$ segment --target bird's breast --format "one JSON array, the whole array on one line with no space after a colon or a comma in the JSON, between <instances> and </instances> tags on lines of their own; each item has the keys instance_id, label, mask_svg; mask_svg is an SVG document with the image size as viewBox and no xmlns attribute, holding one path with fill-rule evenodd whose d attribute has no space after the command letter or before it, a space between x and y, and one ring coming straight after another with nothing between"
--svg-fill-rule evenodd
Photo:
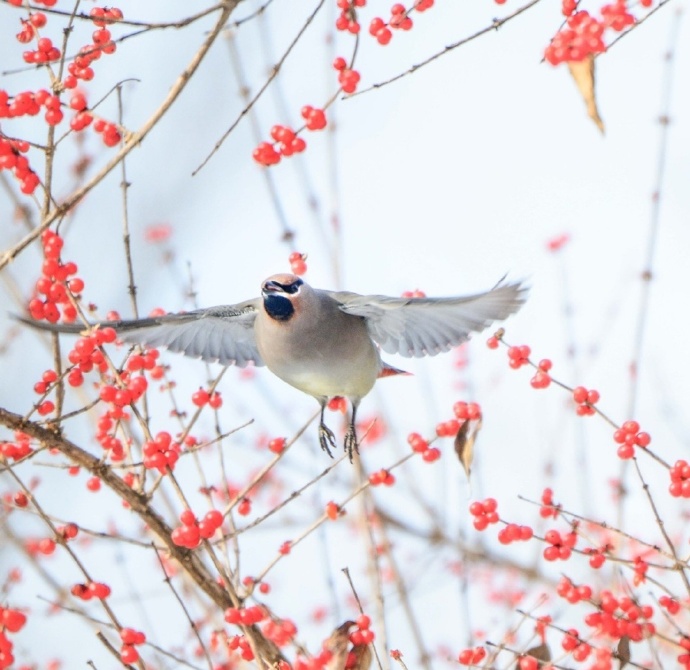
<instances>
[{"instance_id":1,"label":"bird's breast","mask_svg":"<svg viewBox=\"0 0 690 670\"><path fill-rule=\"evenodd\" d=\"M330 304L321 302L301 309L297 308L288 320L277 320L265 312L259 312L255 322L255 330L257 347L267 367L275 374L289 384L308 394L319 398L339 395L359 399L371 390L382 367L378 350L369 335L363 319L342 313L336 303Z\"/></svg>"}]
</instances>

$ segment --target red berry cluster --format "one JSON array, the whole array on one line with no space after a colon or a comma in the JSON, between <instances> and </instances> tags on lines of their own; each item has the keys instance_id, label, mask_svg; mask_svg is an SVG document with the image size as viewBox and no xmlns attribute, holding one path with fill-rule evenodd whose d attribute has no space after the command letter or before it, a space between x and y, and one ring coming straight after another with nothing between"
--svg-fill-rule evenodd
<instances>
[{"instance_id":1,"label":"red berry cluster","mask_svg":"<svg viewBox=\"0 0 690 670\"><path fill-rule=\"evenodd\" d=\"M453 404L453 411L457 419L462 422L469 420L477 420L481 419L481 409L478 403L472 402L468 403L464 401L459 401Z\"/></svg>"},{"instance_id":2,"label":"red berry cluster","mask_svg":"<svg viewBox=\"0 0 690 670\"><path fill-rule=\"evenodd\" d=\"M19 632L24 626L27 619L26 615L18 610L0 607L0 669L11 668L14 664L15 660L12 653L13 649L13 644L6 634Z\"/></svg>"},{"instance_id":3,"label":"red berry cluster","mask_svg":"<svg viewBox=\"0 0 690 670\"><path fill-rule=\"evenodd\" d=\"M553 529L547 531L544 538L548 545L543 551L543 556L546 561L568 560L577 542L577 535L573 530L562 535L558 530Z\"/></svg>"},{"instance_id":4,"label":"red berry cluster","mask_svg":"<svg viewBox=\"0 0 690 670\"><path fill-rule=\"evenodd\" d=\"M540 516L543 518L549 518L551 517L556 518L560 512L560 506L553 503L553 490L548 487L543 490L541 498Z\"/></svg>"},{"instance_id":5,"label":"red berry cluster","mask_svg":"<svg viewBox=\"0 0 690 670\"><path fill-rule=\"evenodd\" d=\"M42 233L41 240L45 259L42 265L42 276L36 282L36 293L43 295L43 299L36 297L30 301L28 307L31 317L36 320L46 320L52 323L57 322L61 316L60 305L62 306L62 315L65 321L71 322L76 319L77 313L70 301L70 294L77 294L83 291L84 283L80 278L69 278L79 270L74 262L61 263L60 256L64 241L58 234L48 229Z\"/></svg>"},{"instance_id":6,"label":"red berry cluster","mask_svg":"<svg viewBox=\"0 0 690 670\"><path fill-rule=\"evenodd\" d=\"M210 393L201 388L192 395L192 403L198 407L202 407L207 404L214 409L219 409L222 405L223 401L220 392L214 391Z\"/></svg>"},{"instance_id":7,"label":"red berry cluster","mask_svg":"<svg viewBox=\"0 0 690 670\"><path fill-rule=\"evenodd\" d=\"M299 252L292 252L289 257L289 262L291 267L291 271L296 275L300 276L306 273L307 269L306 258L307 258L306 254L303 254Z\"/></svg>"},{"instance_id":8,"label":"red berry cluster","mask_svg":"<svg viewBox=\"0 0 690 670\"><path fill-rule=\"evenodd\" d=\"M357 19L356 8L360 8L366 6L366 0L337 0L337 6L341 11L335 22L336 29L340 31L346 31L352 34L356 34L360 32L361 27Z\"/></svg>"},{"instance_id":9,"label":"red berry cluster","mask_svg":"<svg viewBox=\"0 0 690 670\"><path fill-rule=\"evenodd\" d=\"M602 38L605 29L605 25L586 11L574 11L567 19L566 26L555 35L545 51L545 59L554 66L564 62L576 62L581 61L591 55L604 52L606 48Z\"/></svg>"},{"instance_id":10,"label":"red berry cluster","mask_svg":"<svg viewBox=\"0 0 690 670\"><path fill-rule=\"evenodd\" d=\"M76 584L71 587L71 591L72 595L85 601L91 600L92 598L105 599L111 595L111 589L107 584L98 582L90 582L87 584Z\"/></svg>"},{"instance_id":11,"label":"red berry cluster","mask_svg":"<svg viewBox=\"0 0 690 670\"><path fill-rule=\"evenodd\" d=\"M509 360L509 366L513 369L518 369L523 366L529 364L529 357L531 353L531 348L527 345L523 345L519 346L512 346L508 348L507 353Z\"/></svg>"},{"instance_id":12,"label":"red berry cluster","mask_svg":"<svg viewBox=\"0 0 690 670\"><path fill-rule=\"evenodd\" d=\"M350 94L354 93L360 80L360 75L358 71L348 68L345 59L341 57L336 57L333 63L334 70L338 71L338 82L343 92Z\"/></svg>"},{"instance_id":13,"label":"red berry cluster","mask_svg":"<svg viewBox=\"0 0 690 670\"><path fill-rule=\"evenodd\" d=\"M59 536L66 542L73 539L78 535L79 529L78 525L74 523L69 523L57 527L56 530Z\"/></svg>"},{"instance_id":14,"label":"red berry cluster","mask_svg":"<svg viewBox=\"0 0 690 670\"><path fill-rule=\"evenodd\" d=\"M254 654L248 641L245 636L235 635L227 641L227 648L234 651L238 650L240 651L240 655L243 660L250 661L254 659Z\"/></svg>"},{"instance_id":15,"label":"red berry cluster","mask_svg":"<svg viewBox=\"0 0 690 670\"><path fill-rule=\"evenodd\" d=\"M294 622L288 619L277 620L269 619L262 627L262 631L265 637L269 639L279 647L283 647L291 643L297 633L297 627Z\"/></svg>"},{"instance_id":16,"label":"red berry cluster","mask_svg":"<svg viewBox=\"0 0 690 670\"><path fill-rule=\"evenodd\" d=\"M537 371L530 381L531 386L535 389L541 389L546 388L550 385L552 380L549 372L552 367L552 363L550 359L542 359L537 366Z\"/></svg>"},{"instance_id":17,"label":"red berry cluster","mask_svg":"<svg viewBox=\"0 0 690 670\"><path fill-rule=\"evenodd\" d=\"M456 419L450 419L450 420L437 424L436 429L436 435L439 437L454 437L458 432L463 422L461 422Z\"/></svg>"},{"instance_id":18,"label":"red berry cluster","mask_svg":"<svg viewBox=\"0 0 690 670\"><path fill-rule=\"evenodd\" d=\"M166 431L161 431L156 435L154 439L144 442L142 450L144 456L143 461L144 467L151 469L156 469L162 474L166 474L168 470L173 470L181 452L181 445L177 442L173 442L170 434Z\"/></svg>"},{"instance_id":19,"label":"red berry cluster","mask_svg":"<svg viewBox=\"0 0 690 670\"><path fill-rule=\"evenodd\" d=\"M27 142L18 140L11 140L0 137L0 170L6 169L11 170L14 176L19 182L21 192L27 195L33 194L40 181L36 173L31 169L28 158L24 155L29 149L29 145ZM5 109L8 98L5 91L0 90L0 118L3 118L3 113Z\"/></svg>"},{"instance_id":20,"label":"red berry cluster","mask_svg":"<svg viewBox=\"0 0 690 670\"><path fill-rule=\"evenodd\" d=\"M135 646L146 643L146 637L144 633L131 628L123 628L119 631L122 644L120 651L120 657L122 662L126 664L135 664L139 659L139 654Z\"/></svg>"},{"instance_id":21,"label":"red berry cluster","mask_svg":"<svg viewBox=\"0 0 690 670\"><path fill-rule=\"evenodd\" d=\"M618 32L622 31L635 23L635 17L627 10L627 0L615 0L615 3L604 5L601 9L602 21L607 28L609 27Z\"/></svg>"},{"instance_id":22,"label":"red berry cluster","mask_svg":"<svg viewBox=\"0 0 690 670\"><path fill-rule=\"evenodd\" d=\"M663 607L667 610L669 614L674 615L680 611L681 607L680 603L675 599L667 595L662 595L659 599L659 605Z\"/></svg>"},{"instance_id":23,"label":"red berry cluster","mask_svg":"<svg viewBox=\"0 0 690 670\"><path fill-rule=\"evenodd\" d=\"M685 651L685 653L681 654L677 657L678 662L683 665L686 670L690 667L690 638L683 635L678 643Z\"/></svg>"},{"instance_id":24,"label":"red berry cluster","mask_svg":"<svg viewBox=\"0 0 690 670\"><path fill-rule=\"evenodd\" d=\"M581 601L589 601L592 597L592 590L590 586L586 585L576 585L566 576L562 576L557 588L558 595L566 600L571 604L575 604Z\"/></svg>"},{"instance_id":25,"label":"red berry cluster","mask_svg":"<svg viewBox=\"0 0 690 670\"><path fill-rule=\"evenodd\" d=\"M600 395L598 391L593 389L589 390L582 386L578 386L573 391L573 399L577 406L576 409L577 416L590 416L596 413L594 406L600 399Z\"/></svg>"},{"instance_id":26,"label":"red berry cluster","mask_svg":"<svg viewBox=\"0 0 690 670\"><path fill-rule=\"evenodd\" d=\"M561 642L562 647L565 651L570 653L573 659L578 662L583 662L590 656L592 649L590 645L580 639L577 629L571 628L565 634Z\"/></svg>"},{"instance_id":27,"label":"red berry cluster","mask_svg":"<svg viewBox=\"0 0 690 670\"><path fill-rule=\"evenodd\" d=\"M648 433L639 431L640 426L637 421L630 420L625 422L622 427L614 432L614 441L620 445L617 451L618 456L622 459L631 459L634 455L634 449L636 446L645 448L651 443L651 438Z\"/></svg>"},{"instance_id":28,"label":"red berry cluster","mask_svg":"<svg viewBox=\"0 0 690 670\"><path fill-rule=\"evenodd\" d=\"M386 486L390 486L394 485L396 480L394 476L391 472L384 468L383 468L369 475L369 483L373 486L377 486L381 484Z\"/></svg>"},{"instance_id":29,"label":"red berry cluster","mask_svg":"<svg viewBox=\"0 0 690 670\"><path fill-rule=\"evenodd\" d=\"M217 529L221 527L223 520L223 516L221 512L217 510L209 510L201 521L198 521L194 514L191 510L187 509L181 513L179 518L182 525L174 529L171 535L171 538L174 544L190 549L194 549L200 545L202 540L211 538L215 533Z\"/></svg>"},{"instance_id":30,"label":"red berry cluster","mask_svg":"<svg viewBox=\"0 0 690 670\"><path fill-rule=\"evenodd\" d=\"M375 17L371 22L369 28L369 32L377 41L380 45L385 46L391 41L393 34L391 29L408 31L413 28L413 23L410 13L414 10L421 13L434 6L434 0L418 0L407 10L404 5L397 3L391 7L391 14L387 24L381 17Z\"/></svg>"},{"instance_id":31,"label":"red berry cluster","mask_svg":"<svg viewBox=\"0 0 690 670\"><path fill-rule=\"evenodd\" d=\"M651 605L640 605L634 600L627 596L618 599L608 590L602 590L598 597L598 610L585 616L584 623L591 628L595 628L598 635L605 635L617 641L626 635L632 642L639 642L655 633L655 626L650 620L655 612Z\"/></svg>"},{"instance_id":32,"label":"red berry cluster","mask_svg":"<svg viewBox=\"0 0 690 670\"><path fill-rule=\"evenodd\" d=\"M498 504L494 498L488 498L483 501L476 501L471 503L469 507L470 514L474 517L473 521L473 525L476 530L481 531L485 530L489 525L498 523L499 519L497 510Z\"/></svg>"},{"instance_id":33,"label":"red berry cluster","mask_svg":"<svg viewBox=\"0 0 690 670\"><path fill-rule=\"evenodd\" d=\"M344 414L347 412L347 401L344 397L340 396L335 396L329 400L327 407L331 411L338 411Z\"/></svg>"},{"instance_id":34,"label":"red berry cluster","mask_svg":"<svg viewBox=\"0 0 690 670\"><path fill-rule=\"evenodd\" d=\"M130 416L117 407L117 420L113 414L113 410L106 411L98 420L98 431L96 435L96 439L113 462L119 462L125 459L125 449L123 443L119 438L115 437L114 430L117 426L116 421Z\"/></svg>"},{"instance_id":35,"label":"red berry cluster","mask_svg":"<svg viewBox=\"0 0 690 670\"><path fill-rule=\"evenodd\" d=\"M39 540L33 539L29 539L25 541L25 548L28 553L33 556L40 554L47 556L53 554L56 548L56 541L52 538L43 538Z\"/></svg>"},{"instance_id":36,"label":"red berry cluster","mask_svg":"<svg viewBox=\"0 0 690 670\"><path fill-rule=\"evenodd\" d=\"M72 89L77 85L77 80L89 81L94 78L94 72L91 66L93 62L99 59L103 54L110 55L116 51L116 44L112 41L110 31L104 27L122 19L123 15L120 9L114 7L110 8L94 7L90 13L91 18L97 28L92 35L93 43L85 45L80 49L78 54L68 66L69 76L65 77L64 84L65 88Z\"/></svg>"},{"instance_id":37,"label":"red berry cluster","mask_svg":"<svg viewBox=\"0 0 690 670\"><path fill-rule=\"evenodd\" d=\"M598 548L588 548L584 549L584 553L590 556L589 561L590 566L594 569L600 569L604 564L606 560L606 553L613 548L608 544Z\"/></svg>"},{"instance_id":38,"label":"red berry cluster","mask_svg":"<svg viewBox=\"0 0 690 670\"><path fill-rule=\"evenodd\" d=\"M686 460L681 459L676 461L674 465L670 469L670 475L671 483L669 487L669 493L674 497L690 498L690 466Z\"/></svg>"},{"instance_id":39,"label":"red berry cluster","mask_svg":"<svg viewBox=\"0 0 690 670\"><path fill-rule=\"evenodd\" d=\"M498 539L501 544L507 545L517 541L529 541L533 536L533 531L531 527L520 525L513 523L509 523L498 532Z\"/></svg>"},{"instance_id":40,"label":"red berry cluster","mask_svg":"<svg viewBox=\"0 0 690 670\"><path fill-rule=\"evenodd\" d=\"M268 615L265 609L260 606L252 606L245 608L240 608L230 607L225 610L224 614L224 618L227 623L236 625L251 626L256 624L266 619Z\"/></svg>"},{"instance_id":41,"label":"red berry cluster","mask_svg":"<svg viewBox=\"0 0 690 670\"><path fill-rule=\"evenodd\" d=\"M111 405L109 412L110 417L114 419L120 419L124 417L124 407L136 403L146 391L148 387L148 383L145 377L139 375L135 376L125 371L119 375L123 385L105 384L100 388L99 395L101 400Z\"/></svg>"},{"instance_id":42,"label":"red berry cluster","mask_svg":"<svg viewBox=\"0 0 690 670\"><path fill-rule=\"evenodd\" d=\"M486 649L480 646L473 648L467 648L461 651L459 655L458 660L461 665L474 666L478 666L486 658L487 654Z\"/></svg>"},{"instance_id":43,"label":"red berry cluster","mask_svg":"<svg viewBox=\"0 0 690 670\"><path fill-rule=\"evenodd\" d=\"M325 507L325 514L330 520L334 521L341 515L345 514L345 511L336 503L330 500Z\"/></svg>"},{"instance_id":44,"label":"red berry cluster","mask_svg":"<svg viewBox=\"0 0 690 670\"><path fill-rule=\"evenodd\" d=\"M91 334L78 339L68 355L68 359L74 367L68 375L68 383L75 388L83 383L83 374L92 371L95 366L100 373L107 373L108 365L102 348L104 344L114 343L117 337L114 328L107 327L94 329Z\"/></svg>"},{"instance_id":45,"label":"red berry cluster","mask_svg":"<svg viewBox=\"0 0 690 670\"><path fill-rule=\"evenodd\" d=\"M25 51L22 56L24 61L29 64L43 64L53 62L59 60L62 54L60 50L55 46L50 38L46 37L37 38L36 49ZM23 28L21 32L17 34L17 40L23 43L28 43L37 35L29 19L29 22L23 22ZM45 26L45 15L43 15L43 23Z\"/></svg>"},{"instance_id":46,"label":"red berry cluster","mask_svg":"<svg viewBox=\"0 0 690 670\"><path fill-rule=\"evenodd\" d=\"M0 457L3 459L18 461L24 458L33 452L33 450L30 444L30 436L17 430L14 434L15 442L0 442Z\"/></svg>"},{"instance_id":47,"label":"red berry cluster","mask_svg":"<svg viewBox=\"0 0 690 670\"><path fill-rule=\"evenodd\" d=\"M349 639L352 644L356 646L361 646L371 644L375 638L375 634L370 628L371 622L370 617L365 614L361 614L356 620L355 622L356 629L351 632L349 636Z\"/></svg>"},{"instance_id":48,"label":"red berry cluster","mask_svg":"<svg viewBox=\"0 0 690 670\"><path fill-rule=\"evenodd\" d=\"M414 432L409 435L407 440L413 451L417 453L421 453L423 460L427 462L433 462L439 459L441 454L439 449L430 446L429 443L418 433Z\"/></svg>"}]
</instances>

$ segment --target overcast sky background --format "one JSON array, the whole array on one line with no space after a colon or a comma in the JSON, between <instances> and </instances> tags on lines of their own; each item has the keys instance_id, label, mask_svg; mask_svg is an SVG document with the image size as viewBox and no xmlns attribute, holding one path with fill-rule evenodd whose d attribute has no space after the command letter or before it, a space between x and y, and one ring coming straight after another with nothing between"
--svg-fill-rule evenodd
<instances>
[{"instance_id":1,"label":"overcast sky background","mask_svg":"<svg viewBox=\"0 0 690 670\"><path fill-rule=\"evenodd\" d=\"M337 131L307 134L308 152L270 169L282 214L296 234L295 247L309 255L307 281L318 287L395 295L418 287L430 295L456 295L489 289L504 275L529 282L531 299L506 325L508 341L532 346L536 359L553 358L554 375L566 383L600 389L602 409L618 422L630 418L630 365L647 257L652 204L658 174L665 57L677 29L668 146L635 416L652 435L655 447L668 462L687 455L689 434L685 406L690 390L686 347L690 190L690 25L682 13L688 4L675 0L596 61L598 103L607 131L603 136L589 119L567 70L540 62L545 46L560 24L559 3L544 0L523 15L391 85L339 102L327 112ZM334 9L323 8L267 93L197 176L191 175L244 106L227 42L219 40L175 106L127 161L135 269L141 311L190 309L188 273L192 273L199 306L238 302L257 295L264 277L287 269L288 248L281 240L281 220L261 169L251 160L254 122L264 140L274 122L297 125L302 105L320 106L335 90L334 55L350 56L352 38L333 34ZM402 439L413 429L429 435L438 421L450 418L455 399L477 400L484 409L484 426L478 442L472 497L497 493L519 520L529 521L534 511L517 501L518 493L536 499L546 483L554 485L566 505L585 513L612 509L608 480L620 473L610 430L600 419L577 419L562 391L530 389L528 370L509 371L504 351L488 352L481 335L469 347L470 368L460 373L453 353L418 362L387 356L388 362L416 373L414 377L384 380L362 405L363 418L382 411ZM182 31L160 31L123 42L116 55L98 62L89 100L96 100L118 80L137 78L124 86L124 121L137 129L157 105L212 24L207 20ZM65 256L78 262L88 301L130 315L122 247L120 173L116 171L82 203L69 228ZM363 33L357 59L363 87L385 80L519 7L511 0L501 6L486 0L469 3L439 1L383 49ZM261 370L250 385L231 370L222 383L226 427L255 417L256 425L238 439L237 458L259 433L290 434L315 411L315 403ZM252 92L261 84L316 4L274 1L262 20L249 22L236 31L236 49ZM51 360L37 335L23 333L1 361L0 405L20 412L33 397L30 389ZM464 529L469 491L463 474L447 453L445 466L413 473L422 486L436 487L453 524ZM159 21L186 15L189 2L120 2L126 18ZM325 463L314 442L315 429L285 460L299 475L319 472ZM4 274L28 293L39 270L38 249L23 254ZM188 384L189 394L207 379L203 365L170 355L179 385ZM0 192L0 239L3 250L22 236L4 190ZM172 263L163 263L161 247L144 242L146 228L159 222L172 225ZM389 464L399 445L395 439L363 456L371 470ZM23 46L9 38L0 40L2 71L19 65ZM67 516L83 495L57 488L53 504ZM336 568L350 561L354 544L335 542L331 558ZM429 577L424 602L430 607L443 597L442 580ZM24 74L4 75L0 87L14 91L30 86ZM90 132L84 146L100 163L110 154ZM565 233L572 239L558 255L547 251L547 241ZM69 139L57 168L67 170L77 154ZM1 126L8 135L37 128L24 121ZM18 23L17 12L2 4L0 24ZM434 635L443 640L462 617L458 612ZM116 117L117 104L112 95L102 106L104 116ZM648 476L664 490L665 473L652 469ZM41 588L29 581L24 592L30 603ZM19 309L8 288L2 298L8 310ZM302 584L283 585L283 596L299 594ZM337 213L342 232L336 240L329 221ZM247 15L258 4L242 3L234 18ZM315 498L327 502L333 493L324 485ZM338 270L323 239L335 245ZM84 513L98 518L104 512L95 505ZM57 193L69 193L71 180L65 178ZM2 311L0 326L5 333L11 325ZM546 479L543 465L550 460L554 474ZM367 7L362 33L373 15ZM74 432L88 437L88 426Z\"/></svg>"}]
</instances>

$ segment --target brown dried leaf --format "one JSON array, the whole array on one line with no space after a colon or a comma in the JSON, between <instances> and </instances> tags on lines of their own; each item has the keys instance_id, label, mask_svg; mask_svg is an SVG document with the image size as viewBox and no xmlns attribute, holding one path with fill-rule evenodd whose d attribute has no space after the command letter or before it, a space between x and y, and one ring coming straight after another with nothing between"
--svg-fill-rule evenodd
<instances>
[{"instance_id":1,"label":"brown dried leaf","mask_svg":"<svg viewBox=\"0 0 690 670\"><path fill-rule=\"evenodd\" d=\"M355 625L353 621L346 621L334 630L323 646L333 654L330 660L325 666L326 670L344 670L347 661L350 642L349 641L349 632L351 627Z\"/></svg>"},{"instance_id":2,"label":"brown dried leaf","mask_svg":"<svg viewBox=\"0 0 690 670\"><path fill-rule=\"evenodd\" d=\"M594 57L591 55L581 61L570 61L567 63L570 72L586 104L588 116L592 119L602 133L604 133L604 124L599 114L596 101L595 88L595 70Z\"/></svg>"},{"instance_id":3,"label":"brown dried leaf","mask_svg":"<svg viewBox=\"0 0 690 670\"><path fill-rule=\"evenodd\" d=\"M454 445L455 451L463 467L467 477L469 479L471 471L471 466L473 461L474 445L477 435L481 427L481 420L478 421L473 431L470 433L470 421L466 420L460 427L454 439Z\"/></svg>"},{"instance_id":4,"label":"brown dried leaf","mask_svg":"<svg viewBox=\"0 0 690 670\"><path fill-rule=\"evenodd\" d=\"M359 645L354 647L352 651L355 657L355 661L353 665L349 666L354 670L368 670L371 666L373 657L371 645Z\"/></svg>"},{"instance_id":5,"label":"brown dried leaf","mask_svg":"<svg viewBox=\"0 0 690 670\"><path fill-rule=\"evenodd\" d=\"M551 655L549 647L545 643L538 646L531 648L525 652L525 656L530 656L540 662L539 664L540 668L551 660ZM519 670L520 666L520 660L516 664L516 670Z\"/></svg>"},{"instance_id":6,"label":"brown dried leaf","mask_svg":"<svg viewBox=\"0 0 690 670\"><path fill-rule=\"evenodd\" d=\"M622 670L628 663L631 659L630 646L630 638L627 636L623 636L619 641L617 648L617 656L620 662L619 670Z\"/></svg>"}]
</instances>

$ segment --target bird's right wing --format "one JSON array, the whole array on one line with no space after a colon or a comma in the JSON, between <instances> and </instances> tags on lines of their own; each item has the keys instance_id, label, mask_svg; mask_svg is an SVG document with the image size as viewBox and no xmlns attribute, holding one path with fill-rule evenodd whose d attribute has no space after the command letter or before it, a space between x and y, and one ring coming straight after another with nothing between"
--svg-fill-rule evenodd
<instances>
[{"instance_id":1,"label":"bird's right wing","mask_svg":"<svg viewBox=\"0 0 690 670\"><path fill-rule=\"evenodd\" d=\"M469 296L440 298L398 298L379 295L364 296L345 292L331 293L331 297L339 303L339 308L344 312L364 319L371 337L386 353L396 353L406 357L433 356L457 346L468 340L472 332L480 332L497 320L503 320L517 311L525 301L527 289L519 283L499 284L488 292Z\"/></svg>"},{"instance_id":2,"label":"bird's right wing","mask_svg":"<svg viewBox=\"0 0 690 670\"><path fill-rule=\"evenodd\" d=\"M256 346L254 331L254 322L261 299L255 299L234 305L220 306L179 314L172 314L135 320L105 321L94 325L113 328L121 341L151 347L161 347L209 362L218 362L224 366L233 365L244 367L251 362L258 367L264 365ZM62 333L82 333L85 329L84 324L53 324L17 317L20 321L38 329Z\"/></svg>"}]
</instances>

